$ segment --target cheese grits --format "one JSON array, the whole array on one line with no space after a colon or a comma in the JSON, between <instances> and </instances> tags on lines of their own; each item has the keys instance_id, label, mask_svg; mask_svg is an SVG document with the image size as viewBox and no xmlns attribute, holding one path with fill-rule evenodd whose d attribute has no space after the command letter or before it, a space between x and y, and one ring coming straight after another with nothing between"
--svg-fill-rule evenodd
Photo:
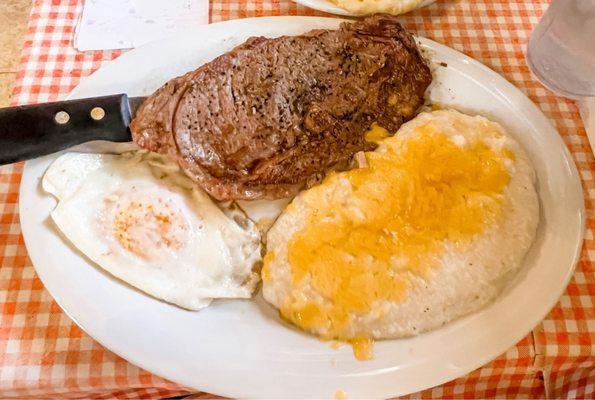
<instances>
[{"instance_id":1,"label":"cheese grits","mask_svg":"<svg viewBox=\"0 0 595 400\"><path fill-rule=\"evenodd\" d=\"M443 110L422 114L402 126L394 137L376 125L365 137L379 142L376 151L366 153L363 168L329 174L321 184L299 194L278 219L268 233L267 248L262 273L264 298L279 309L282 317L302 329L325 339L337 339L353 342L356 356L361 359L371 358L371 340L410 336L436 328L456 318L481 308L496 297L508 280L519 268L534 238L539 218L539 209L534 170L524 150L501 126L480 116L472 117L453 110Z\"/></svg>"}]
</instances>

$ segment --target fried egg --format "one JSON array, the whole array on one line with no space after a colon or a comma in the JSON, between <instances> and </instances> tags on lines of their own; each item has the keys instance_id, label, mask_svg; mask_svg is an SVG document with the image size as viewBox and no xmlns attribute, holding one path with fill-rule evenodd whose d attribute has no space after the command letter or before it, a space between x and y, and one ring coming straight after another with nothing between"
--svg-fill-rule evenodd
<instances>
[{"instance_id":1,"label":"fried egg","mask_svg":"<svg viewBox=\"0 0 595 400\"><path fill-rule=\"evenodd\" d=\"M534 238L539 219L539 207L533 167L524 150L500 125L480 116L468 116L452 109L422 114L402 126L395 136L388 137L382 127L374 126L366 137L379 143L376 151L366 153L362 168L329 174L321 184L299 194L277 220L267 234L267 250L262 271L264 299L279 309L282 317L300 328L324 338L351 341L357 358L370 359L372 340L409 336L434 329L454 319L479 309L493 300L519 268Z\"/></svg>"},{"instance_id":2,"label":"fried egg","mask_svg":"<svg viewBox=\"0 0 595 400\"><path fill-rule=\"evenodd\" d=\"M238 213L224 212L173 163L158 155L144 152L131 152L120 155L105 154L65 153L50 166L42 181L43 189L57 197L58 203L51 215L52 220L70 243L96 264L114 276L154 297L190 310L197 310L207 306L213 298L250 298L259 278L253 267L261 260L259 233L250 221Z\"/></svg>"}]
</instances>

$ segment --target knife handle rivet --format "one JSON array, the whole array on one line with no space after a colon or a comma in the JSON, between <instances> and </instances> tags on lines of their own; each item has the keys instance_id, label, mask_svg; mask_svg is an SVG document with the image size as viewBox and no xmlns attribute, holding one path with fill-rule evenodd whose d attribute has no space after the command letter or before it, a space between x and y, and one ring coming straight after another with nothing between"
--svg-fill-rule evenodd
<instances>
[{"instance_id":1,"label":"knife handle rivet","mask_svg":"<svg viewBox=\"0 0 595 400\"><path fill-rule=\"evenodd\" d=\"M60 111L56 113L54 118L55 122L61 125L63 125L69 122L70 118L70 116L67 112L63 111Z\"/></svg>"},{"instance_id":2,"label":"knife handle rivet","mask_svg":"<svg viewBox=\"0 0 595 400\"><path fill-rule=\"evenodd\" d=\"M90 112L90 114L91 118L97 121L102 120L105 116L105 112L103 108L99 107L94 107Z\"/></svg>"}]
</instances>

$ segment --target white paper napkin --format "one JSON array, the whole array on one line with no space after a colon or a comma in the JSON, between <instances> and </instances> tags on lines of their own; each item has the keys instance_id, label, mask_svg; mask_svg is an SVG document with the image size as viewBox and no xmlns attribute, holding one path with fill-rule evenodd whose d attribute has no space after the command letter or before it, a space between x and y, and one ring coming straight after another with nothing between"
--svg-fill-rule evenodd
<instances>
[{"instance_id":1,"label":"white paper napkin","mask_svg":"<svg viewBox=\"0 0 595 400\"><path fill-rule=\"evenodd\" d=\"M595 154L595 98L586 98L578 101L580 113L585 126L591 148L593 153Z\"/></svg>"},{"instance_id":2,"label":"white paper napkin","mask_svg":"<svg viewBox=\"0 0 595 400\"><path fill-rule=\"evenodd\" d=\"M145 43L173 35L199 25L208 23L209 13L209 0L85 0L83 11L75 32L74 47L80 51L134 48Z\"/></svg>"}]
</instances>

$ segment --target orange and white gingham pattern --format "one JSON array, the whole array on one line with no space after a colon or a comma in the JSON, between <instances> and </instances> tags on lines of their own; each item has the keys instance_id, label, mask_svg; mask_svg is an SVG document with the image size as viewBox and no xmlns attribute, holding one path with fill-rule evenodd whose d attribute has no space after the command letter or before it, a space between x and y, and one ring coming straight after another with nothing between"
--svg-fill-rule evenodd
<instances>
[{"instance_id":1,"label":"orange and white gingham pattern","mask_svg":"<svg viewBox=\"0 0 595 400\"><path fill-rule=\"evenodd\" d=\"M531 76L524 60L524 49L531 31L548 5L548 0L440 0L435 4L402 17L404 24L417 33L448 45L477 59L503 75L528 95L554 123L576 161L583 183L588 222L581 260L566 292L554 309L534 331L496 360L466 376L441 386L408 396L412 398L595 398L595 313L593 305L595 292L595 214L595 162L575 104L550 93ZM0 167L0 397L35 397L152 398L179 395L189 391L132 365L105 349L77 327L54 302L37 277L25 250L19 223L17 204L22 164ZM66 94L85 76L121 53L116 51L78 53L72 47L73 31L82 6L80 0L34 0L14 96L14 104L42 102L55 99ZM211 0L211 21L270 15L323 15L287 0ZM202 393L201 398L213 397Z\"/></svg>"}]
</instances>

